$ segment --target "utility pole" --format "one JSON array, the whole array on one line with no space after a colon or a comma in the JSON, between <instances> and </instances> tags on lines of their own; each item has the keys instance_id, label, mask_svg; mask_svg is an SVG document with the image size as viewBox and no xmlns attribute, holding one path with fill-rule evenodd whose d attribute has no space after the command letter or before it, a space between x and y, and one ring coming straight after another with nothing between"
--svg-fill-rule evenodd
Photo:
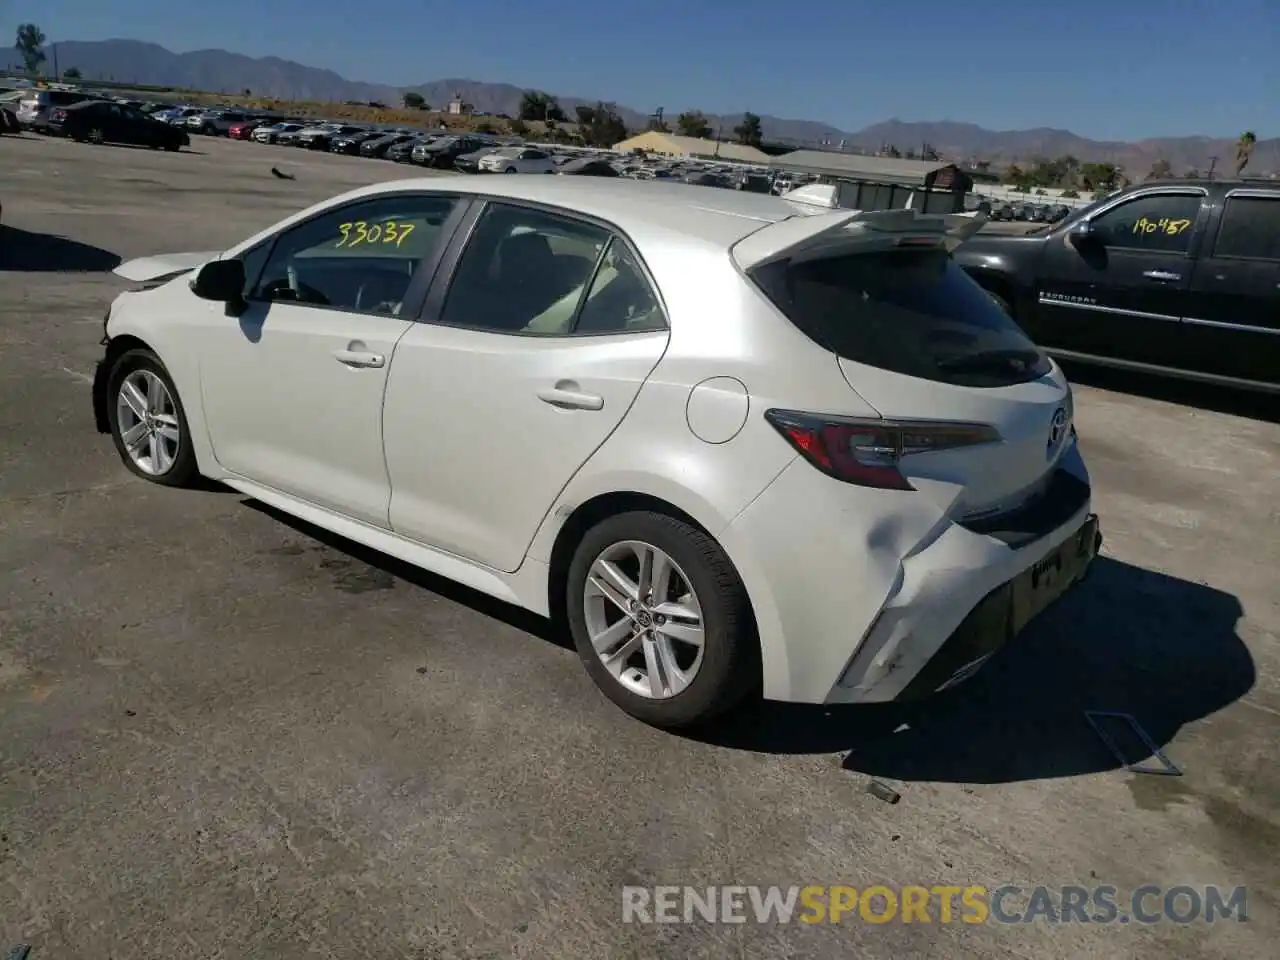
<instances>
[{"instance_id":1,"label":"utility pole","mask_svg":"<svg viewBox=\"0 0 1280 960\"><path fill-rule=\"evenodd\" d=\"M718 158L719 154L723 124L723 120L720 120L717 125L716 136L716 147L713 156Z\"/></svg>"},{"instance_id":2,"label":"utility pole","mask_svg":"<svg viewBox=\"0 0 1280 960\"><path fill-rule=\"evenodd\" d=\"M1215 169L1219 158L1216 156L1210 156L1211 163L1207 175L1207 179L1212 180L1214 176Z\"/></svg>"},{"instance_id":3,"label":"utility pole","mask_svg":"<svg viewBox=\"0 0 1280 960\"><path fill-rule=\"evenodd\" d=\"M56 82L60 80L60 76L57 55L57 47L56 43L51 45L54 80Z\"/></svg>"}]
</instances>

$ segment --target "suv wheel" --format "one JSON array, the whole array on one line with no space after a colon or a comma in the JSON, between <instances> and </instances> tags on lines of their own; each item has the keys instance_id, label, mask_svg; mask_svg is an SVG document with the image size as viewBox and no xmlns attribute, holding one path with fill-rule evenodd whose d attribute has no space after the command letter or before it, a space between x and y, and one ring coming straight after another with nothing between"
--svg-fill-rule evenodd
<instances>
[{"instance_id":1,"label":"suv wheel","mask_svg":"<svg viewBox=\"0 0 1280 960\"><path fill-rule=\"evenodd\" d=\"M752 688L759 675L759 653L752 615L744 586L720 545L702 530L667 515L647 511L625 513L603 521L588 531L573 556L567 578L567 609L570 631L587 671L606 696L630 715L661 728L687 727L715 717L738 703Z\"/></svg>"}]
</instances>

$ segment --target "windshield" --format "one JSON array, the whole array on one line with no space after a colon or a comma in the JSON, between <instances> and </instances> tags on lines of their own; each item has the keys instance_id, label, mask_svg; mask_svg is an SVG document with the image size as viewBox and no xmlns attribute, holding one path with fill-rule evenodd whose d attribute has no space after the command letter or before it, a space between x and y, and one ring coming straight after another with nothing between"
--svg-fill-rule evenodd
<instances>
[{"instance_id":1,"label":"windshield","mask_svg":"<svg viewBox=\"0 0 1280 960\"><path fill-rule=\"evenodd\" d=\"M750 272L752 278L777 308L813 341L844 359L923 379L976 387L999 387L1033 380L1051 371L1050 361L973 280L940 249L847 254L793 263L787 260L767 264Z\"/></svg>"}]
</instances>

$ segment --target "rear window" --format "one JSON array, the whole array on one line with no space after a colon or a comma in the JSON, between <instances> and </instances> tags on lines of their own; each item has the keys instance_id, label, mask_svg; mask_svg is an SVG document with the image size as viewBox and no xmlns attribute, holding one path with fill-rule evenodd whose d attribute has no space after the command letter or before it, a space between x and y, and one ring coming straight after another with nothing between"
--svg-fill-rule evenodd
<instances>
[{"instance_id":1,"label":"rear window","mask_svg":"<svg viewBox=\"0 0 1280 960\"><path fill-rule=\"evenodd\" d=\"M942 250L898 250L840 256L793 263L783 260L752 270L752 278L779 310L816 343L848 360L914 377L966 386L997 387L1033 380L1049 372L1052 365L1005 312Z\"/></svg>"}]
</instances>

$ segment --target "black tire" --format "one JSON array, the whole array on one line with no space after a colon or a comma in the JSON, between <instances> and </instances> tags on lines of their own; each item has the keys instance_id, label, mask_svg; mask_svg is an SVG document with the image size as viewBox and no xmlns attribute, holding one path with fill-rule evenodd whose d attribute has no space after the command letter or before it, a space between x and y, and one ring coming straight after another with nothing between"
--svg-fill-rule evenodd
<instances>
[{"instance_id":1,"label":"black tire","mask_svg":"<svg viewBox=\"0 0 1280 960\"><path fill-rule=\"evenodd\" d=\"M135 348L122 353L115 361L108 377L107 398L107 415L112 439L125 466L134 474L153 483L173 487L190 487L198 481L199 473L192 444L190 431L180 396L165 366L152 351L142 348ZM121 385L125 377L141 369L149 370L161 380L173 401L175 414L179 425L180 433L177 451L172 467L163 474L150 474L138 467L128 453L121 435L117 405Z\"/></svg>"},{"instance_id":2,"label":"black tire","mask_svg":"<svg viewBox=\"0 0 1280 960\"><path fill-rule=\"evenodd\" d=\"M657 512L635 511L608 518L589 530L576 548L566 579L566 609L570 632L588 674L606 696L630 715L656 727L675 729L699 725L731 709L756 687L761 674L758 641L747 592L727 555L714 539L693 525ZM586 622L584 600L587 578L592 564L609 546L625 541L641 541L666 552L685 573L702 609L704 640L702 665L687 688L667 699L651 699L628 690L608 672L593 648Z\"/></svg>"},{"instance_id":3,"label":"black tire","mask_svg":"<svg viewBox=\"0 0 1280 960\"><path fill-rule=\"evenodd\" d=\"M177 152L180 150L180 146L178 144L171 143L164 145L164 150L171 152Z\"/></svg>"}]
</instances>

